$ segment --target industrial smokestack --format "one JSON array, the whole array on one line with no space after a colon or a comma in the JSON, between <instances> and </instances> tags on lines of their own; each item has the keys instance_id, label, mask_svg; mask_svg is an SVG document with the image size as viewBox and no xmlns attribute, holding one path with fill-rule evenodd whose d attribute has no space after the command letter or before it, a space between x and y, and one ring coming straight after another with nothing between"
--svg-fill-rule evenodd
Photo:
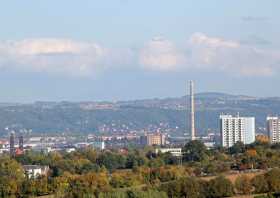
<instances>
[{"instance_id":1,"label":"industrial smokestack","mask_svg":"<svg viewBox=\"0 0 280 198\"><path fill-rule=\"evenodd\" d=\"M15 153L15 133L13 132L11 132L10 137L10 156L13 157L14 157Z\"/></svg>"},{"instance_id":2,"label":"industrial smokestack","mask_svg":"<svg viewBox=\"0 0 280 198\"><path fill-rule=\"evenodd\" d=\"M190 126L191 136L191 140L195 140L196 136L195 135L195 110L194 95L194 82L192 80L189 82L190 90Z\"/></svg>"},{"instance_id":3,"label":"industrial smokestack","mask_svg":"<svg viewBox=\"0 0 280 198\"><path fill-rule=\"evenodd\" d=\"M24 149L23 136L22 132L19 137L19 148L22 152Z\"/></svg>"}]
</instances>

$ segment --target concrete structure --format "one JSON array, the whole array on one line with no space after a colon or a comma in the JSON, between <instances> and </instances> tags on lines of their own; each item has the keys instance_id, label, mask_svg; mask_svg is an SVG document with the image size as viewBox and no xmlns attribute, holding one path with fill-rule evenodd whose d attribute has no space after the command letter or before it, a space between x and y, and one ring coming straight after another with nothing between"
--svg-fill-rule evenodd
<instances>
[{"instance_id":1,"label":"concrete structure","mask_svg":"<svg viewBox=\"0 0 280 198\"><path fill-rule=\"evenodd\" d=\"M48 166L32 165L24 165L23 167L28 178L36 178L40 176L46 176L48 174L49 168Z\"/></svg>"},{"instance_id":2,"label":"concrete structure","mask_svg":"<svg viewBox=\"0 0 280 198\"><path fill-rule=\"evenodd\" d=\"M249 144L254 142L255 140L255 118L253 117L241 117L238 115L235 117L231 115L220 115L220 125L221 141L221 145L225 147L230 147L234 145L235 143L239 141L244 143L245 144Z\"/></svg>"},{"instance_id":3,"label":"concrete structure","mask_svg":"<svg viewBox=\"0 0 280 198\"><path fill-rule=\"evenodd\" d=\"M53 151L53 149L51 147L43 145L37 145L31 148L31 150L35 152L39 152L45 154L47 154Z\"/></svg>"},{"instance_id":4,"label":"concrete structure","mask_svg":"<svg viewBox=\"0 0 280 198\"><path fill-rule=\"evenodd\" d=\"M90 147L90 143L86 142L79 142L73 145L75 146L75 147L79 149L83 149L88 147L89 145Z\"/></svg>"},{"instance_id":5,"label":"concrete structure","mask_svg":"<svg viewBox=\"0 0 280 198\"><path fill-rule=\"evenodd\" d=\"M165 145L166 141L165 140L165 135L161 133L156 133L154 134L146 134L145 136L141 136L140 139L140 143L143 145L150 145L148 146L157 145Z\"/></svg>"},{"instance_id":6,"label":"concrete structure","mask_svg":"<svg viewBox=\"0 0 280 198\"><path fill-rule=\"evenodd\" d=\"M207 148L208 149L214 148L215 146L215 142L204 142L204 144Z\"/></svg>"},{"instance_id":7,"label":"concrete structure","mask_svg":"<svg viewBox=\"0 0 280 198\"><path fill-rule=\"evenodd\" d=\"M70 148L67 148L64 150L68 153L75 152L76 150L76 148L72 147L68 147Z\"/></svg>"},{"instance_id":8,"label":"concrete structure","mask_svg":"<svg viewBox=\"0 0 280 198\"><path fill-rule=\"evenodd\" d=\"M279 143L280 141L280 117L267 117L267 129L270 143Z\"/></svg>"},{"instance_id":9,"label":"concrete structure","mask_svg":"<svg viewBox=\"0 0 280 198\"><path fill-rule=\"evenodd\" d=\"M105 142L103 141L93 141L95 142L90 142L90 145L95 149L104 150L105 148Z\"/></svg>"},{"instance_id":10,"label":"concrete structure","mask_svg":"<svg viewBox=\"0 0 280 198\"><path fill-rule=\"evenodd\" d=\"M195 109L194 94L194 85L193 81L190 81L190 126L191 136L191 140L195 140L196 135L195 134Z\"/></svg>"},{"instance_id":11,"label":"concrete structure","mask_svg":"<svg viewBox=\"0 0 280 198\"><path fill-rule=\"evenodd\" d=\"M169 153L173 156L180 157L182 156L182 148L158 148L154 151L158 154L159 153Z\"/></svg>"}]
</instances>

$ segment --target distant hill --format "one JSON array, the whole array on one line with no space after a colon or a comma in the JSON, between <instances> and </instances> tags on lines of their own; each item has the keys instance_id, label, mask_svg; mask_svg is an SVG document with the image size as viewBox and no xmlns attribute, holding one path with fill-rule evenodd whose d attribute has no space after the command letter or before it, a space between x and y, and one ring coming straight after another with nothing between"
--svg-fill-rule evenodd
<instances>
[{"instance_id":1,"label":"distant hill","mask_svg":"<svg viewBox=\"0 0 280 198\"><path fill-rule=\"evenodd\" d=\"M30 104L22 104L0 103L0 134L4 134L10 130L32 129L33 133L54 133L61 132L84 133L108 133L125 132L137 130L148 130L152 131L159 130L165 131L173 135L181 135L187 131L188 125L187 120L189 120L187 111L189 108L189 100L187 95L179 98L148 99L142 100L111 102L58 102L37 102ZM246 116L255 116L256 120L257 130L263 133L265 125L265 119L267 115L280 115L280 97L263 98L239 95L233 95L221 93L214 93L199 93L195 95L196 101L196 123L198 131L202 134L209 130L218 131L218 118L221 113L239 114Z\"/></svg>"}]
</instances>

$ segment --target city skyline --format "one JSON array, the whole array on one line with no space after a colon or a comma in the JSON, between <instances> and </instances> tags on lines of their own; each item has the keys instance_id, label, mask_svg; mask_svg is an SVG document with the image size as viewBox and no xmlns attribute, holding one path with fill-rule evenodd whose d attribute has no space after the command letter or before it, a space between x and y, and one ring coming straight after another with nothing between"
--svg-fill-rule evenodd
<instances>
[{"instance_id":1,"label":"city skyline","mask_svg":"<svg viewBox=\"0 0 280 198\"><path fill-rule=\"evenodd\" d=\"M184 197L193 198L250 197L267 198L278 197L280 193L280 100L280 94L275 87L280 83L280 1L227 0L140 0L81 0L30 0L26 1L10 0L1 2L0 11L1 32L0 37L0 198L9 197L81 198L88 197L105 198L109 197L178 198Z\"/></svg>"},{"instance_id":2,"label":"city skyline","mask_svg":"<svg viewBox=\"0 0 280 198\"><path fill-rule=\"evenodd\" d=\"M280 5L279 1L264 2L246 1L238 0L233 2L223 1L185 1L181 0L174 2L157 0L152 2L146 0L139 2L134 2L126 0L108 1L96 1L70 2L65 0L59 1L36 1L20 2L12 0L8 2L3 2L0 11L1 32L0 39L0 102L64 101L127 100L160 97L158 98L182 96L185 89L185 83L189 78L199 83L196 88L197 92L218 92L256 96L280 96L280 93L266 88L280 83L280 58L279 23L280 15L277 9Z\"/></svg>"}]
</instances>

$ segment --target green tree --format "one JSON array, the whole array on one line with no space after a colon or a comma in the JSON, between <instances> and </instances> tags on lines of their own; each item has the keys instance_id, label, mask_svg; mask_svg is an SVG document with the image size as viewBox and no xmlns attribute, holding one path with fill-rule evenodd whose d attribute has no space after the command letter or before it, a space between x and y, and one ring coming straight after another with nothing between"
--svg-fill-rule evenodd
<instances>
[{"instance_id":1,"label":"green tree","mask_svg":"<svg viewBox=\"0 0 280 198\"><path fill-rule=\"evenodd\" d=\"M237 141L239 142L237 142L231 147L229 149L230 154L237 154L244 153L245 151L245 146L243 142Z\"/></svg>"},{"instance_id":2,"label":"green tree","mask_svg":"<svg viewBox=\"0 0 280 198\"><path fill-rule=\"evenodd\" d=\"M16 160L11 159L8 157L1 157L0 160L0 196L2 197L6 197L18 194L20 193L20 188L24 179L24 171L20 164L15 161Z\"/></svg>"},{"instance_id":3,"label":"green tree","mask_svg":"<svg viewBox=\"0 0 280 198\"><path fill-rule=\"evenodd\" d=\"M122 155L111 152L105 152L98 156L97 161L98 164L101 168L101 166L105 166L107 169L111 171L117 169L125 168L126 158Z\"/></svg>"},{"instance_id":4,"label":"green tree","mask_svg":"<svg viewBox=\"0 0 280 198\"><path fill-rule=\"evenodd\" d=\"M252 184L254 188L254 192L257 193L265 193L269 191L269 189L267 181L264 175L258 175L254 177L251 182L252 182Z\"/></svg>"},{"instance_id":5,"label":"green tree","mask_svg":"<svg viewBox=\"0 0 280 198\"><path fill-rule=\"evenodd\" d=\"M181 195L181 190L182 186L180 181L178 180L170 182L169 182L161 185L160 188L161 190L166 192L168 196L169 197L173 198L177 198L177 197L179 198Z\"/></svg>"},{"instance_id":6,"label":"green tree","mask_svg":"<svg viewBox=\"0 0 280 198\"><path fill-rule=\"evenodd\" d=\"M22 184L22 186L21 193L26 196L32 196L36 195L36 184L34 179L29 179L27 178Z\"/></svg>"},{"instance_id":7,"label":"green tree","mask_svg":"<svg viewBox=\"0 0 280 198\"><path fill-rule=\"evenodd\" d=\"M265 178L268 184L268 188L270 192L278 192L276 193L280 192L280 168L275 168L265 174Z\"/></svg>"},{"instance_id":8,"label":"green tree","mask_svg":"<svg viewBox=\"0 0 280 198\"><path fill-rule=\"evenodd\" d=\"M98 194L98 198L127 198L128 196L126 192L120 191L116 191L112 192L102 192Z\"/></svg>"},{"instance_id":9,"label":"green tree","mask_svg":"<svg viewBox=\"0 0 280 198\"><path fill-rule=\"evenodd\" d=\"M127 167L125 168L130 168L130 169L135 167L144 165L146 163L146 159L142 156L136 155L134 153L130 153L127 157L125 166Z\"/></svg>"},{"instance_id":10,"label":"green tree","mask_svg":"<svg viewBox=\"0 0 280 198\"><path fill-rule=\"evenodd\" d=\"M200 186L197 180L198 179L196 179L192 177L189 177L181 179L181 197L188 198L197 198L201 197L201 191Z\"/></svg>"},{"instance_id":11,"label":"green tree","mask_svg":"<svg viewBox=\"0 0 280 198\"><path fill-rule=\"evenodd\" d=\"M128 198L160 198L158 197L163 198L168 198L167 194L165 192L161 191L153 190L150 189L145 191L137 190L131 190L127 192Z\"/></svg>"},{"instance_id":12,"label":"green tree","mask_svg":"<svg viewBox=\"0 0 280 198\"><path fill-rule=\"evenodd\" d=\"M48 179L45 175L44 177L37 178L35 179L36 193L37 196L48 195L50 193L49 188Z\"/></svg>"},{"instance_id":13,"label":"green tree","mask_svg":"<svg viewBox=\"0 0 280 198\"><path fill-rule=\"evenodd\" d=\"M199 162L205 160L207 157L207 149L203 142L202 142L198 140L193 140L186 144L183 149L184 155L184 159L187 161L197 161Z\"/></svg>"},{"instance_id":14,"label":"green tree","mask_svg":"<svg viewBox=\"0 0 280 198\"><path fill-rule=\"evenodd\" d=\"M66 193L67 193L69 186L69 180L68 178L64 176L59 176L61 177L55 177L53 180L53 181L52 185L54 194L56 198L64 198Z\"/></svg>"},{"instance_id":15,"label":"green tree","mask_svg":"<svg viewBox=\"0 0 280 198\"><path fill-rule=\"evenodd\" d=\"M233 195L234 193L234 188L231 182L223 176L219 176L214 179L210 180L208 184L208 188L206 197L209 198L215 198L228 197Z\"/></svg>"}]
</instances>

